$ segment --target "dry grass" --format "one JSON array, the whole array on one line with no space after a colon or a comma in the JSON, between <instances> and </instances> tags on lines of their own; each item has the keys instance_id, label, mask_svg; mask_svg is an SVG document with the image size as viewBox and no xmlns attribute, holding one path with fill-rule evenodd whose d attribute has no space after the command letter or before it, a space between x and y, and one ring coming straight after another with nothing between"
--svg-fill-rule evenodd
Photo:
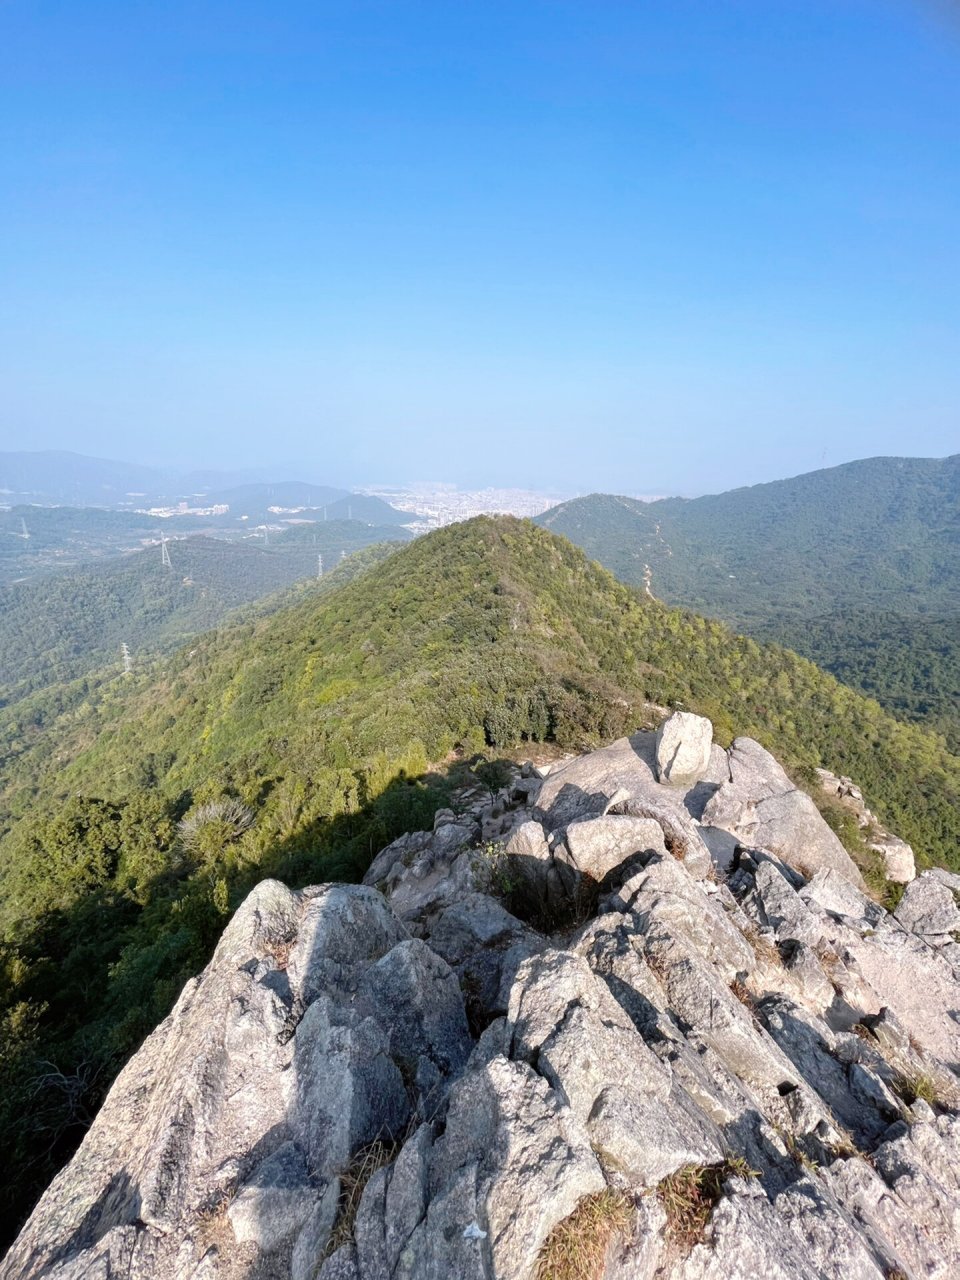
<instances>
[{"instance_id":1,"label":"dry grass","mask_svg":"<svg viewBox=\"0 0 960 1280\"><path fill-rule=\"evenodd\" d=\"M775 944L763 936L754 928L745 929L743 935L751 947L759 963L768 967L783 968L783 959Z\"/></svg>"},{"instance_id":2,"label":"dry grass","mask_svg":"<svg viewBox=\"0 0 960 1280\"><path fill-rule=\"evenodd\" d=\"M675 859L682 862L689 851L689 843L683 835L665 830L664 837L665 846L669 854Z\"/></svg>"},{"instance_id":3,"label":"dry grass","mask_svg":"<svg viewBox=\"0 0 960 1280\"><path fill-rule=\"evenodd\" d=\"M739 978L735 978L729 985L729 989L736 999L752 1013L754 1012L754 999L751 993L747 987Z\"/></svg>"},{"instance_id":4,"label":"dry grass","mask_svg":"<svg viewBox=\"0 0 960 1280\"><path fill-rule=\"evenodd\" d=\"M232 1198L231 1193L224 1188L216 1192L197 1212L197 1235L204 1248L216 1246L236 1246L233 1232L226 1215Z\"/></svg>"},{"instance_id":5,"label":"dry grass","mask_svg":"<svg viewBox=\"0 0 960 1280\"><path fill-rule=\"evenodd\" d=\"M656 952L647 951L643 953L643 958L648 968L661 985L665 987L670 970L670 966L666 960Z\"/></svg>"},{"instance_id":6,"label":"dry grass","mask_svg":"<svg viewBox=\"0 0 960 1280\"><path fill-rule=\"evenodd\" d=\"M603 1276L608 1248L614 1236L629 1231L633 1218L634 1206L630 1199L622 1192L608 1188L584 1198L572 1213L555 1227L544 1244L538 1260L536 1280L599 1280Z\"/></svg>"},{"instance_id":7,"label":"dry grass","mask_svg":"<svg viewBox=\"0 0 960 1280\"><path fill-rule=\"evenodd\" d=\"M904 1075L898 1076L892 1086L894 1090L903 1100L909 1106L918 1100L922 1100L932 1106L936 1105L940 1102L939 1092L936 1082L928 1075L921 1073L911 1073Z\"/></svg>"},{"instance_id":8,"label":"dry grass","mask_svg":"<svg viewBox=\"0 0 960 1280\"><path fill-rule=\"evenodd\" d=\"M337 1217L327 1247L327 1256L353 1240L356 1217L363 1193L369 1181L377 1171L389 1164L398 1156L401 1144L378 1140L357 1151L347 1168L340 1175L340 1195Z\"/></svg>"},{"instance_id":9,"label":"dry grass","mask_svg":"<svg viewBox=\"0 0 960 1280\"><path fill-rule=\"evenodd\" d=\"M274 959L278 970L283 971L287 969L290 957L295 943L295 939L270 938L264 944L266 950Z\"/></svg>"},{"instance_id":10,"label":"dry grass","mask_svg":"<svg viewBox=\"0 0 960 1280\"><path fill-rule=\"evenodd\" d=\"M710 1166L687 1165L666 1178L657 1186L657 1194L667 1217L667 1235L672 1244L683 1254L689 1253L704 1238L711 1215L722 1194L725 1181L730 1177L752 1178L758 1175L742 1157L730 1157L720 1165Z\"/></svg>"}]
</instances>

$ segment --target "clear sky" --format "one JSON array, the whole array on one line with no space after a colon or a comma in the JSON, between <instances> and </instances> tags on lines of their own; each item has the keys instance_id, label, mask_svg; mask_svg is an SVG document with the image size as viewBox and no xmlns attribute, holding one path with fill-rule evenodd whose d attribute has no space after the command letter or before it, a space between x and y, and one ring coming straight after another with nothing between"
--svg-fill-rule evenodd
<instances>
[{"instance_id":1,"label":"clear sky","mask_svg":"<svg viewBox=\"0 0 960 1280\"><path fill-rule=\"evenodd\" d=\"M63 448L145 462L274 467L282 479L300 459L313 480L358 484L429 478L579 491L703 493L881 453L940 455L960 451L960 22L956 5L923 0L256 0L0 0L0 448Z\"/></svg>"}]
</instances>

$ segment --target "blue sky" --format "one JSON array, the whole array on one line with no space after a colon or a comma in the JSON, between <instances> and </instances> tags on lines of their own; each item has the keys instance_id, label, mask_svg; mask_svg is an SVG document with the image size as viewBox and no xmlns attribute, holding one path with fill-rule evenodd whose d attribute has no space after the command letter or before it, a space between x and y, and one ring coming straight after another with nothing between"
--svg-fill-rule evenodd
<instances>
[{"instance_id":1,"label":"blue sky","mask_svg":"<svg viewBox=\"0 0 960 1280\"><path fill-rule=\"evenodd\" d=\"M271 467L282 478L298 463L316 480L355 484L430 479L643 493L715 491L880 453L940 455L960 450L960 26L935 0L466 0L322 3L179 0L0 0L0 448L65 448L147 462Z\"/></svg>"}]
</instances>

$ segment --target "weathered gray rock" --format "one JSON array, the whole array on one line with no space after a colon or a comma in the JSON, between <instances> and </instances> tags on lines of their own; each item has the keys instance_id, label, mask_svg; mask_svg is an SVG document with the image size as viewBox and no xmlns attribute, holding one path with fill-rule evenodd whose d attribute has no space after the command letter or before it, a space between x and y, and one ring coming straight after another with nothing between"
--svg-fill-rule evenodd
<instances>
[{"instance_id":1,"label":"weathered gray rock","mask_svg":"<svg viewBox=\"0 0 960 1280\"><path fill-rule=\"evenodd\" d=\"M886 879L901 883L908 883L916 877L916 862L913 849L908 843L894 836L888 834L881 837L876 837L869 841L870 847L881 854L883 859Z\"/></svg>"},{"instance_id":2,"label":"weathered gray rock","mask_svg":"<svg viewBox=\"0 0 960 1280\"><path fill-rule=\"evenodd\" d=\"M960 947L951 941L960 877L938 870L910 884L894 919L862 892L773 757L748 740L712 750L689 788L658 782L655 735L646 733L558 765L544 780L515 778L493 798L464 794L428 831L404 836L375 858L365 886L320 886L297 893L265 881L233 917L207 970L186 986L173 1012L120 1074L78 1153L49 1188L0 1270L6 1280L535 1280L545 1239L587 1197L612 1187L625 1194L632 1224L609 1241L603 1280L754 1280L755 1276L841 1280L950 1280L960 1269ZM661 1186L677 1169L710 1165L727 1171L702 1241L682 1255L671 1241ZM604 881L596 915L571 923L578 876ZM922 1075L935 1104L906 1104L896 1091ZM363 1189L351 1230L339 1219L343 1193L358 1182ZM480 832L497 830L503 844L478 849ZM326 1257L332 1235L352 1238Z\"/></svg>"},{"instance_id":3,"label":"weathered gray rock","mask_svg":"<svg viewBox=\"0 0 960 1280\"><path fill-rule=\"evenodd\" d=\"M304 1156L294 1143L288 1142L260 1163L237 1193L228 1208L227 1215L238 1243L252 1242L262 1251L271 1253L300 1231L318 1199L316 1190L311 1182ZM333 1220L336 1195L327 1197L328 1234Z\"/></svg>"},{"instance_id":4,"label":"weathered gray rock","mask_svg":"<svg viewBox=\"0 0 960 1280\"><path fill-rule=\"evenodd\" d=\"M531 860L536 863L550 864L551 858L549 847L542 825L538 822L531 820L525 820L513 829L505 842L504 850L508 855Z\"/></svg>"},{"instance_id":5,"label":"weathered gray rock","mask_svg":"<svg viewBox=\"0 0 960 1280\"><path fill-rule=\"evenodd\" d=\"M390 1057L412 1073L419 1058L426 1056L443 1076L455 1074L464 1066L472 1048L460 987L453 970L438 954L420 940L411 940L399 944L366 970L358 986L357 999L374 1017L386 1015Z\"/></svg>"},{"instance_id":6,"label":"weathered gray rock","mask_svg":"<svg viewBox=\"0 0 960 1280\"><path fill-rule=\"evenodd\" d=\"M719 1134L704 1118L697 1132L670 1106L671 1074L637 1033L630 1020L583 959L564 952L550 952L527 962L519 972L507 1018L515 1055L537 1063L537 1067L585 1127L594 1150L605 1165L621 1170L636 1186L650 1186L683 1165L721 1158Z\"/></svg>"},{"instance_id":7,"label":"weathered gray rock","mask_svg":"<svg viewBox=\"0 0 960 1280\"><path fill-rule=\"evenodd\" d=\"M817 872L799 892L800 899L811 908L839 920L845 919L860 929L875 927L884 916L884 910L855 886L841 873L831 868L826 868Z\"/></svg>"},{"instance_id":8,"label":"weathered gray rock","mask_svg":"<svg viewBox=\"0 0 960 1280\"><path fill-rule=\"evenodd\" d=\"M546 944L538 934L511 915L498 903L485 894L469 894L446 909L431 928L430 945L457 973L471 1014L481 1021L505 1013L516 972L523 960L543 949Z\"/></svg>"},{"instance_id":9,"label":"weathered gray rock","mask_svg":"<svg viewBox=\"0 0 960 1280\"><path fill-rule=\"evenodd\" d=\"M656 735L657 780L678 787L690 788L702 779L710 769L713 726L707 718L687 712L675 712L661 724Z\"/></svg>"},{"instance_id":10,"label":"weathered gray rock","mask_svg":"<svg viewBox=\"0 0 960 1280\"><path fill-rule=\"evenodd\" d=\"M863 888L862 875L836 836L823 819L810 797L796 788L772 755L750 738L737 738L729 751L731 781L721 785L705 806L702 816L703 824L727 830L743 844L771 852L808 878L824 867L835 869L857 887Z\"/></svg>"},{"instance_id":11,"label":"weathered gray rock","mask_svg":"<svg viewBox=\"0 0 960 1280\"><path fill-rule=\"evenodd\" d=\"M896 919L903 927L920 936L933 941L948 940L951 934L960 931L960 908L957 904L956 893L939 879L929 874L925 873L907 885L902 898L894 913Z\"/></svg>"},{"instance_id":12,"label":"weathered gray rock","mask_svg":"<svg viewBox=\"0 0 960 1280\"><path fill-rule=\"evenodd\" d=\"M649 851L666 852L663 828L654 818L607 814L601 817L580 819L567 826L565 834L566 845L576 869L600 881L633 855Z\"/></svg>"},{"instance_id":13,"label":"weathered gray rock","mask_svg":"<svg viewBox=\"0 0 960 1280\"><path fill-rule=\"evenodd\" d=\"M551 1229L571 1212L582 1197L604 1187L604 1179L584 1131L547 1083L525 1064L499 1057L467 1076L452 1090L445 1130L430 1152L429 1184L433 1191L427 1211L404 1245L394 1274L407 1280L435 1277L482 1277L490 1274L510 1280L531 1277L540 1250Z\"/></svg>"},{"instance_id":14,"label":"weathered gray rock","mask_svg":"<svg viewBox=\"0 0 960 1280\"><path fill-rule=\"evenodd\" d=\"M871 1257L869 1249L808 1178L796 1184L796 1191L770 1200L757 1182L731 1179L728 1191L712 1214L710 1241L696 1246L688 1258L677 1264L671 1274L683 1280L753 1280L756 1276L769 1280L854 1280L885 1280L884 1271Z\"/></svg>"},{"instance_id":15,"label":"weathered gray rock","mask_svg":"<svg viewBox=\"0 0 960 1280\"><path fill-rule=\"evenodd\" d=\"M292 1251L290 1270L291 1280L313 1280L317 1270L317 1260L324 1257L329 1243L331 1231L337 1216L341 1186L339 1179L335 1178L315 1202L297 1238Z\"/></svg>"},{"instance_id":16,"label":"weathered gray rock","mask_svg":"<svg viewBox=\"0 0 960 1280\"><path fill-rule=\"evenodd\" d=\"M762 859L757 866L754 891L760 908L761 921L775 930L778 940L790 940L810 944L818 943L823 934L823 925L818 913L814 913L770 859Z\"/></svg>"}]
</instances>

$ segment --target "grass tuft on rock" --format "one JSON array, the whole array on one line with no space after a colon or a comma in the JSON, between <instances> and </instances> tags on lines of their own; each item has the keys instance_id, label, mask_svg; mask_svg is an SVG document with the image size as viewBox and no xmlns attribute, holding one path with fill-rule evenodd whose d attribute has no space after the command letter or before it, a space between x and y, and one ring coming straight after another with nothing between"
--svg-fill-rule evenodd
<instances>
[{"instance_id":1,"label":"grass tuft on rock","mask_svg":"<svg viewBox=\"0 0 960 1280\"><path fill-rule=\"evenodd\" d=\"M399 1153L401 1144L396 1142L377 1140L358 1150L347 1167L340 1175L340 1196L337 1215L327 1246L327 1256L353 1240L356 1218L363 1192L371 1178L381 1169L393 1162Z\"/></svg>"},{"instance_id":2,"label":"grass tuft on rock","mask_svg":"<svg viewBox=\"0 0 960 1280\"><path fill-rule=\"evenodd\" d=\"M921 1073L912 1073L898 1076L893 1085L894 1090L909 1107L919 1099L933 1106L937 1105L940 1101L939 1091L936 1082L928 1075Z\"/></svg>"},{"instance_id":3,"label":"grass tuft on rock","mask_svg":"<svg viewBox=\"0 0 960 1280\"><path fill-rule=\"evenodd\" d=\"M722 1196L724 1184L729 1177L752 1178L758 1176L743 1157L728 1157L722 1164L709 1166L687 1165L662 1180L655 1191L667 1216L666 1233L672 1244L682 1254L688 1253L703 1240L712 1212Z\"/></svg>"},{"instance_id":4,"label":"grass tuft on rock","mask_svg":"<svg viewBox=\"0 0 960 1280\"><path fill-rule=\"evenodd\" d=\"M607 1254L611 1240L618 1234L626 1233L630 1229L634 1212L633 1203L627 1195L610 1187L581 1200L573 1212L553 1229L541 1250L535 1280L600 1280L604 1273Z\"/></svg>"}]
</instances>

